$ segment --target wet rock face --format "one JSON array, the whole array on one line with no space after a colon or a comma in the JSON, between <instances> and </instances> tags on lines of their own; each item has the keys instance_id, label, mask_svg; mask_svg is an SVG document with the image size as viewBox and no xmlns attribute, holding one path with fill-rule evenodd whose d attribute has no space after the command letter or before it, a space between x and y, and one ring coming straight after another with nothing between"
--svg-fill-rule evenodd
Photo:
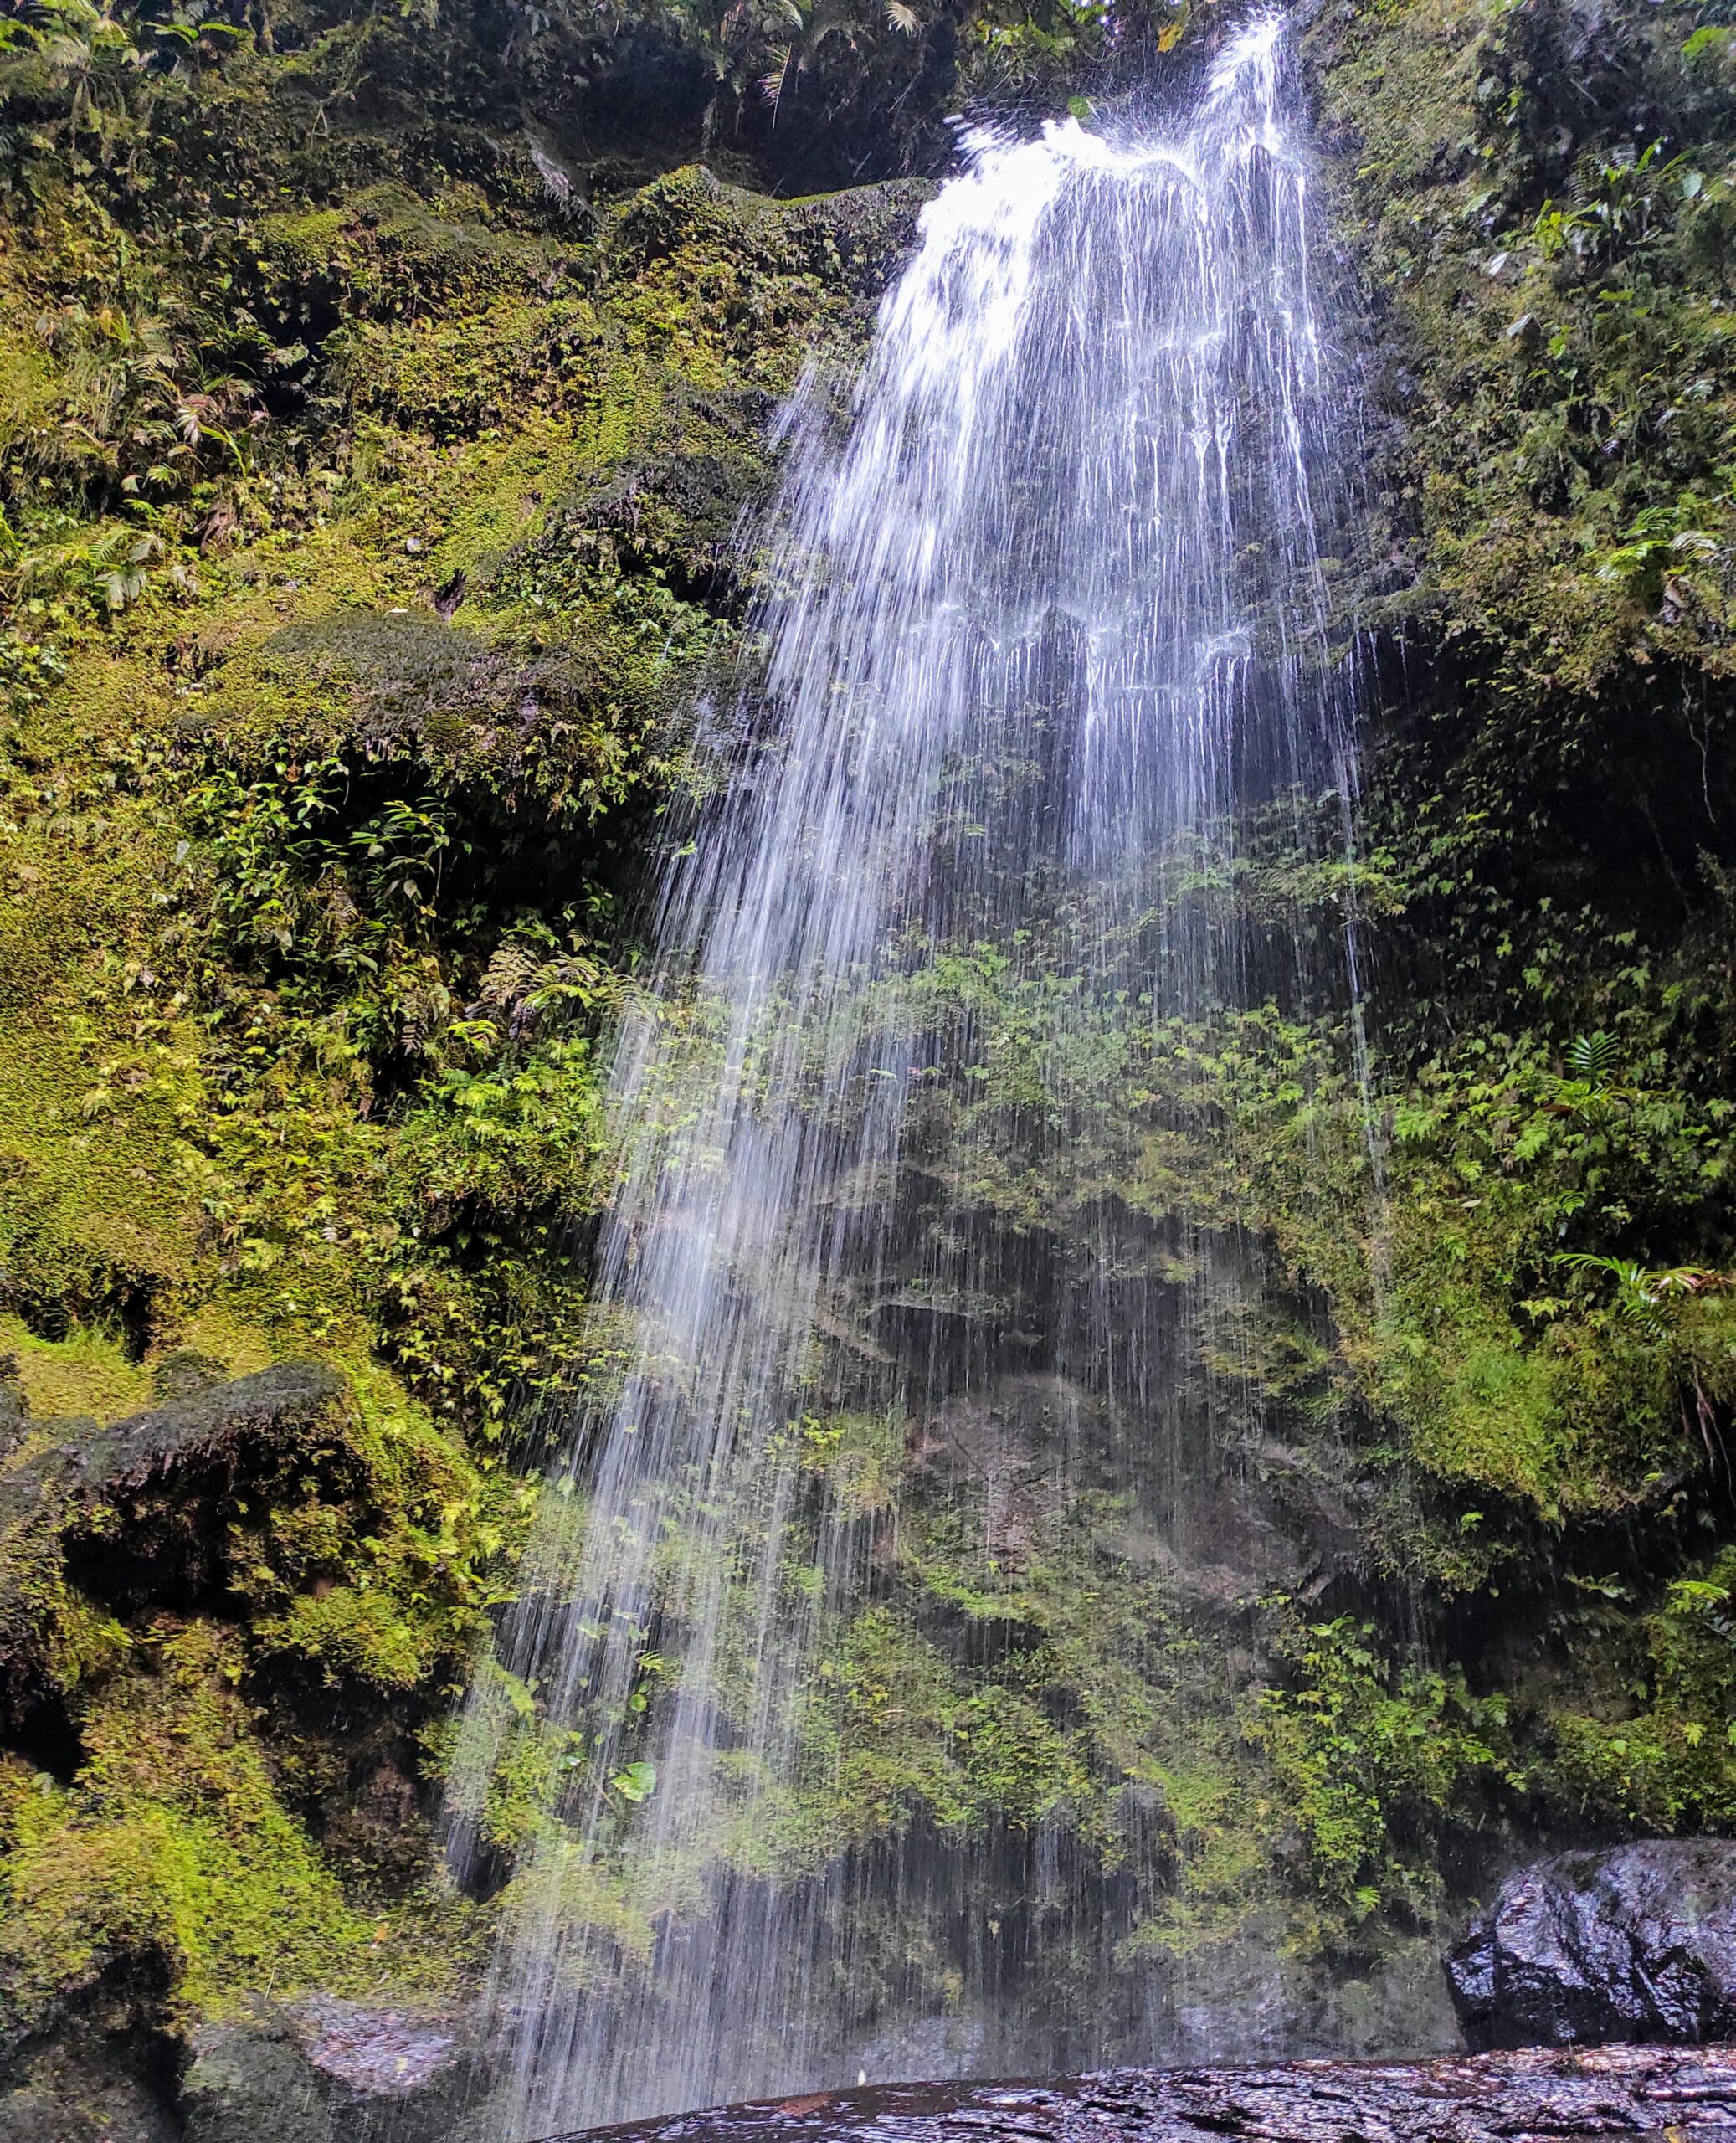
<instances>
[{"instance_id":1,"label":"wet rock face","mask_svg":"<svg viewBox=\"0 0 1736 2143\"><path fill-rule=\"evenodd\" d=\"M1542 2143L1548 2138L1697 2133L1725 2135L1736 2113L1736 2049L1691 2054L1659 2048L1615 2047L1597 2052L1492 2053L1410 2063L1296 2063L1240 2069L1118 2070L1051 2085L911 2086L811 2094L590 2133L611 2143L1203 2143L1205 2137L1246 2139L1246 2143Z\"/></svg>"},{"instance_id":2,"label":"wet rock face","mask_svg":"<svg viewBox=\"0 0 1736 2143\"><path fill-rule=\"evenodd\" d=\"M1447 1976L1466 2038L1477 2048L1584 2044L1622 2041L1696 2043L1736 2035L1736 1842L1693 1840L1646 1842L1607 1852L1574 1852L1523 1868L1507 1878L1492 1908L1477 1919L1446 1961Z\"/></svg>"},{"instance_id":3,"label":"wet rock face","mask_svg":"<svg viewBox=\"0 0 1736 2143\"><path fill-rule=\"evenodd\" d=\"M204 2027L195 2038L192 2062L180 2095L180 2108L191 2143L336 2143L330 2109L291 2033L218 2025Z\"/></svg>"}]
</instances>

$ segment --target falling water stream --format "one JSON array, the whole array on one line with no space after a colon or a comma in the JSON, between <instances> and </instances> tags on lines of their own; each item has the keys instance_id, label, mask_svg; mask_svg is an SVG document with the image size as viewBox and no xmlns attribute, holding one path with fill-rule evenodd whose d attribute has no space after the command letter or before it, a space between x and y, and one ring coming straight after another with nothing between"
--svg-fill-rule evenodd
<instances>
[{"instance_id":1,"label":"falling water stream","mask_svg":"<svg viewBox=\"0 0 1736 2143\"><path fill-rule=\"evenodd\" d=\"M565 1425L525 1586L465 1719L452 1803L458 1854L483 1858L482 1781L515 1765L543 1814L521 1825L495 1991L516 2029L511 2139L888 2070L1033 2069L1156 2049L1141 2003L1093 1993L1114 1960L1091 1921L1121 1910L1053 1814L983 1836L945 1813L864 1819L863 1753L816 1726L815 1693L868 1674L860 1633L896 1588L899 1466L956 1482L989 1569L1009 1568L1071 1487L1117 1488L1176 1530L1176 1326L1157 1272L1089 1179L1114 1159L1114 1117L1095 1106L1156 1021L1264 995L1295 947L1252 944L1206 895L1225 826L1343 776L1343 711L1328 655L1319 535L1355 455L1311 290L1311 174L1278 23L1261 18L1235 36L1180 126L970 140L964 167L931 203L846 414L819 381L794 398L756 637L764 670L704 725L693 840L665 870L650 972L623 1023L611 1102L624 1163L595 1265L599 1393ZM1083 1994L1065 2031L1048 2028L1018 1941L984 1901L1038 1897ZM941 1966L886 1953L917 1925L963 1929ZM871 2031L850 1998L871 1974L884 1991Z\"/></svg>"}]
</instances>

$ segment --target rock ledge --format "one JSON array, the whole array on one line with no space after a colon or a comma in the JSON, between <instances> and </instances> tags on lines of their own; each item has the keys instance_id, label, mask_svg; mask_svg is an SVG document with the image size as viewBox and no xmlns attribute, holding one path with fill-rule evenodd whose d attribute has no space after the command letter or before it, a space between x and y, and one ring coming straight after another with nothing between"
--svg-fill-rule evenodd
<instances>
[{"instance_id":1,"label":"rock ledge","mask_svg":"<svg viewBox=\"0 0 1736 2143\"><path fill-rule=\"evenodd\" d=\"M1563 2139L1670 2135L1676 2143L1727 2143L1736 2135L1736 2047L1687 2049L1621 2045L1571 2054L1552 2050L1471 2055L1408 2063L1305 2062L1227 2070L1117 2070L1054 2084L907 2086L804 2095L748 2106L700 2112L589 2133L585 2143L768 2143L807 2137L828 2143L1208 2143L1208 2139L1246 2138L1248 2143L1563 2143Z\"/></svg>"}]
</instances>

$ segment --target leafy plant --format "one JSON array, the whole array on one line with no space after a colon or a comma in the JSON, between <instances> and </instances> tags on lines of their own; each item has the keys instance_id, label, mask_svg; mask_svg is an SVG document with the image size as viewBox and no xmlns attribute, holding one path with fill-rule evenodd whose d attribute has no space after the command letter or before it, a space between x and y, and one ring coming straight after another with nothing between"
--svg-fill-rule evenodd
<instances>
[{"instance_id":1,"label":"leafy plant","mask_svg":"<svg viewBox=\"0 0 1736 2143\"><path fill-rule=\"evenodd\" d=\"M1289 1688L1261 1692L1249 1725L1271 1763L1301 1837L1310 1878L1324 1899L1358 1922L1385 1909L1426 1912L1436 1894L1436 1853L1442 1832L1456 1817L1470 1813L1473 1790L1487 1785L1521 1783L1507 1745L1506 1700L1472 1696L1460 1673L1439 1671L1415 1658L1395 1663L1378 1649L1374 1626L1344 1616L1327 1622L1293 1625L1282 1643L1295 1678Z\"/></svg>"},{"instance_id":2,"label":"leafy plant","mask_svg":"<svg viewBox=\"0 0 1736 2143\"><path fill-rule=\"evenodd\" d=\"M1601 578L1622 583L1648 609L1656 609L1665 594L1667 572L1675 563L1697 558L1723 560L1725 550L1722 540L1703 525L1712 502L1686 493L1673 505L1654 505L1643 509L1631 523L1620 544L1605 555L1597 569Z\"/></svg>"},{"instance_id":3,"label":"leafy plant","mask_svg":"<svg viewBox=\"0 0 1736 2143\"><path fill-rule=\"evenodd\" d=\"M1569 203L1545 203L1534 224L1533 237L1546 260L1566 254L1602 265L1651 240L1665 224L1672 201L1692 201L1703 190L1704 176L1686 153L1666 159L1662 141L1654 141L1637 155L1621 152L1592 164Z\"/></svg>"},{"instance_id":4,"label":"leafy plant","mask_svg":"<svg viewBox=\"0 0 1736 2143\"><path fill-rule=\"evenodd\" d=\"M1647 1268L1635 1261L1590 1253L1564 1254L1557 1262L1569 1270L1607 1273L1616 1280L1618 1312L1640 1324L1651 1337L1664 1340L1672 1333L1672 1313L1682 1301L1730 1292L1736 1287L1736 1274L1687 1266L1671 1268Z\"/></svg>"}]
</instances>

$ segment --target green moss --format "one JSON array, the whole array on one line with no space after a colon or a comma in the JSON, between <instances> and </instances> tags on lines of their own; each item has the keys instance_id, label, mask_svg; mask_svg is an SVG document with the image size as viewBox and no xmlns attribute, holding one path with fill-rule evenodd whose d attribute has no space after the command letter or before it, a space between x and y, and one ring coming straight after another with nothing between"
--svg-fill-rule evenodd
<instances>
[{"instance_id":1,"label":"green moss","mask_svg":"<svg viewBox=\"0 0 1736 2143\"><path fill-rule=\"evenodd\" d=\"M13 1764L5 1775L4 1948L16 2020L28 2025L64 1990L87 1986L120 1961L146 1961L167 1974L177 2007L204 2017L238 2013L251 1990L271 1986L282 1995L310 1986L366 1994L386 1968L432 1991L446 1983L432 1950L405 1946L387 1918L356 1909L278 1796L253 1732L255 1715L237 1692L243 1666L232 1637L208 1626L162 1624L146 1635L133 1667L110 1678L81 1721L89 1759L69 1791Z\"/></svg>"},{"instance_id":2,"label":"green moss","mask_svg":"<svg viewBox=\"0 0 1736 2143\"><path fill-rule=\"evenodd\" d=\"M583 1328L573 1235L607 1190L595 1036L622 993L612 893L667 787L694 679L737 629L723 550L741 506L767 476L758 397L790 383L810 348L851 347L909 219L896 203L843 242L831 208L763 203L692 175L616 213L551 219L521 156L469 146L460 175L357 120L347 75L336 144L308 143L308 119L374 33L341 30L295 54L246 53L172 90L178 137L137 135L125 241L108 213L106 164L82 188L47 135L28 151L40 191L9 193L0 313L14 421L0 432L0 567L21 623L0 664L0 1335L31 1414L6 1470L4 1666L24 1701L65 1705L85 1752L69 1782L8 1774L4 1976L23 2015L103 1972L171 1982L177 2024L271 1991L444 1988L471 1956L480 1916L443 1895L428 1835L368 1843L357 1765L413 1767L490 1611L512 1590L531 1499L491 1454L513 1414L609 1349ZM223 1492L185 1484L172 1508L144 1490L73 1512L50 1454L192 1385L311 1354L343 1370L350 1396L306 1437L247 1452ZM554 1837L547 1803L578 1745L530 1721L498 1765L483 1832L498 1848ZM223 1607L168 1622L145 1575L100 1600L71 1581L68 1557L144 1539ZM618 1872L572 1864L562 1894L628 1955L649 1939ZM152 108L159 85L120 71L102 112ZM840 1459L838 1493L869 1506L874 1467Z\"/></svg>"},{"instance_id":3,"label":"green moss","mask_svg":"<svg viewBox=\"0 0 1736 2143\"><path fill-rule=\"evenodd\" d=\"M1588 1588L1561 1693L1548 1710L1548 1745L1539 1784L1578 1817L1662 1832L1720 1829L1736 1819L1736 1743L1731 1731L1736 1672L1733 1660L1731 1606L1736 1596L1736 1552L1728 1549L1645 1595L1646 1611L1636 1626L1618 1612L1630 1589L1615 1580L1597 1590Z\"/></svg>"},{"instance_id":4,"label":"green moss","mask_svg":"<svg viewBox=\"0 0 1736 2143\"><path fill-rule=\"evenodd\" d=\"M1398 1908L1425 1916L1434 1905L1433 1838L1453 1813L1466 1811L1467 1791L1479 1778L1499 1779L1507 1770L1505 1699L1475 1700L1462 1683L1413 1662L1396 1670L1372 1647L1373 1627L1342 1620L1296 1629L1287 1647L1296 1667L1297 1687L1262 1693L1251 1726L1271 1759L1279 1795L1301 1832L1312 1878L1329 1904L1362 1917Z\"/></svg>"},{"instance_id":5,"label":"green moss","mask_svg":"<svg viewBox=\"0 0 1736 2143\"><path fill-rule=\"evenodd\" d=\"M152 1395L152 1372L142 1364L130 1358L125 1344L112 1331L99 1327L75 1326L61 1342L43 1340L15 1317L0 1317L0 1353L15 1366L17 1384L32 1415L57 1417L80 1416L105 1422L148 1406Z\"/></svg>"},{"instance_id":6,"label":"green moss","mask_svg":"<svg viewBox=\"0 0 1736 2143\"><path fill-rule=\"evenodd\" d=\"M110 955L73 958L67 979L32 1015L5 1023L0 1089L0 1234L12 1299L39 1312L57 1303L79 1313L139 1306L190 1281L196 1258L198 1213L187 1177L187 1131L202 1101L196 1042L186 1023L146 1002L126 1005L127 924L119 922Z\"/></svg>"}]
</instances>

